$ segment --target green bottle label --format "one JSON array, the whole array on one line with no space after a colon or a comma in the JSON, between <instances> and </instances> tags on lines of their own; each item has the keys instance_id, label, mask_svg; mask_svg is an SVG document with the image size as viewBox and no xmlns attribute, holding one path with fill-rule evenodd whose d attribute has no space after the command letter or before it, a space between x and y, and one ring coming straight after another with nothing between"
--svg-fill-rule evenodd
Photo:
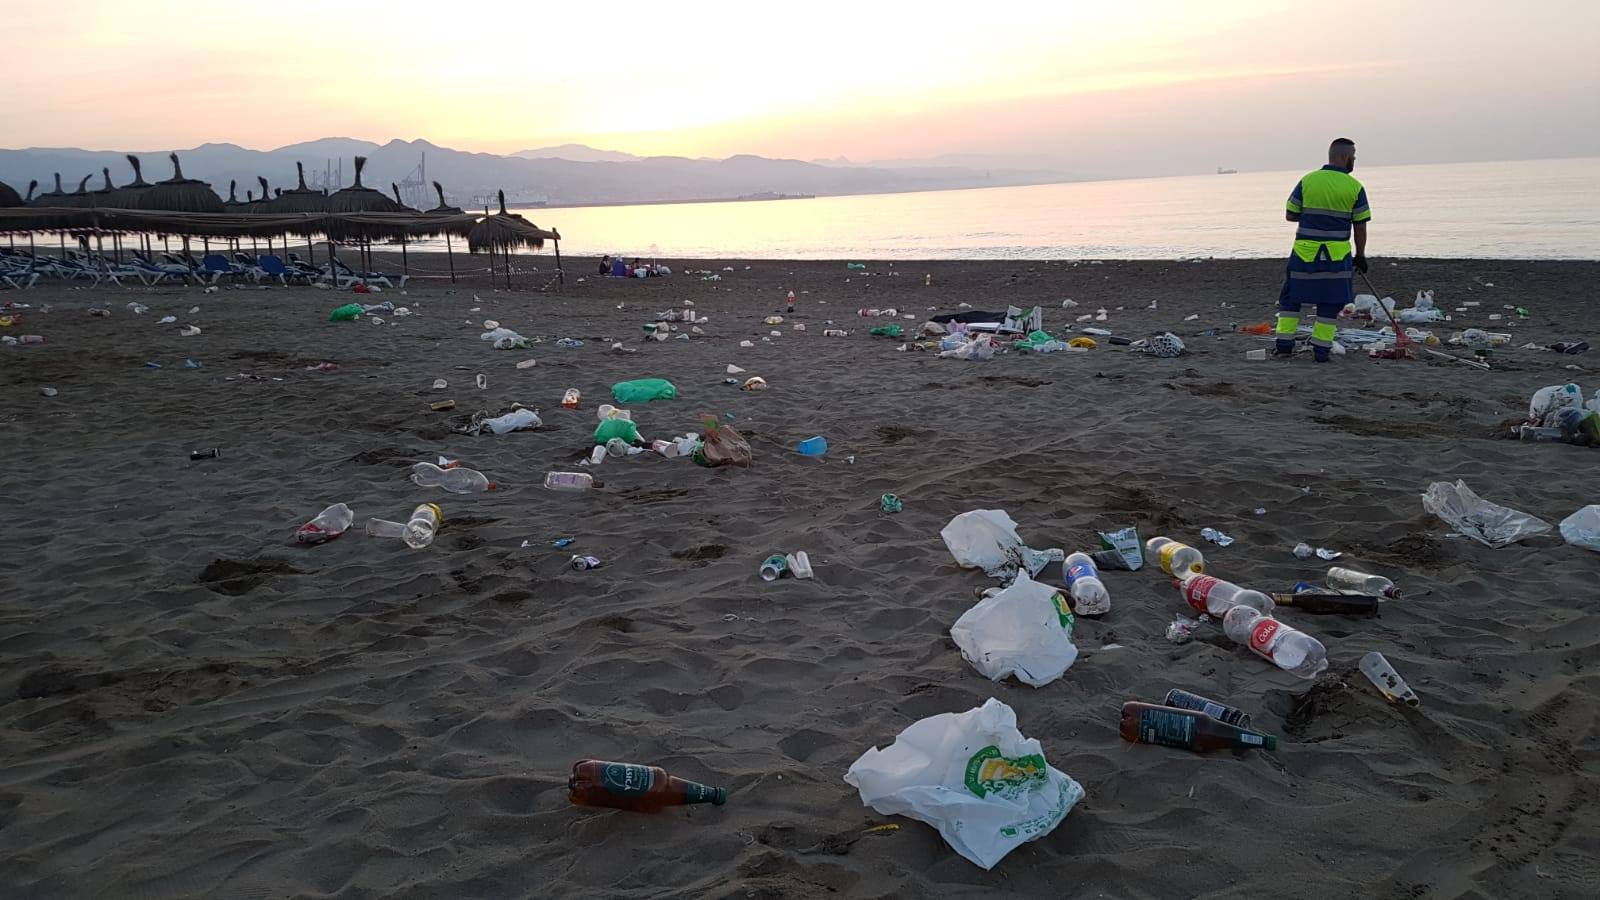
<instances>
[{"instance_id":1,"label":"green bottle label","mask_svg":"<svg viewBox=\"0 0 1600 900\"><path fill-rule=\"evenodd\" d=\"M653 785L653 772L649 767L618 763L604 763L601 772L601 782L608 792L621 796L636 796L646 794Z\"/></svg>"},{"instance_id":2,"label":"green bottle label","mask_svg":"<svg viewBox=\"0 0 1600 900\"><path fill-rule=\"evenodd\" d=\"M1052 595L1051 600L1057 611L1060 626L1071 636L1075 619L1067 598L1062 592L1057 592Z\"/></svg>"},{"instance_id":3,"label":"green bottle label","mask_svg":"<svg viewBox=\"0 0 1600 900\"><path fill-rule=\"evenodd\" d=\"M1193 750L1197 717L1174 711L1147 709L1140 711L1139 733L1141 742Z\"/></svg>"},{"instance_id":4,"label":"green bottle label","mask_svg":"<svg viewBox=\"0 0 1600 900\"><path fill-rule=\"evenodd\" d=\"M1014 799L1026 792L1036 790L1045 784L1048 778L1046 762L1042 755L1032 754L1016 758L1004 758L996 746L990 745L980 750L970 758L965 770L965 784L972 793L981 798L991 794L1007 799Z\"/></svg>"}]
</instances>

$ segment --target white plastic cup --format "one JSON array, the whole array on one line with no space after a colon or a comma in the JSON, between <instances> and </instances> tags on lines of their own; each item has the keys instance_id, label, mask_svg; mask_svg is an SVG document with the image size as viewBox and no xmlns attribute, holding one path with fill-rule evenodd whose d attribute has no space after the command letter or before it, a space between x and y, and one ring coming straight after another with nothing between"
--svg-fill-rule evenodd
<instances>
[{"instance_id":1,"label":"white plastic cup","mask_svg":"<svg viewBox=\"0 0 1600 900\"><path fill-rule=\"evenodd\" d=\"M1264 349L1254 349L1246 352L1245 357L1247 360L1260 361L1267 359L1267 351Z\"/></svg>"}]
</instances>

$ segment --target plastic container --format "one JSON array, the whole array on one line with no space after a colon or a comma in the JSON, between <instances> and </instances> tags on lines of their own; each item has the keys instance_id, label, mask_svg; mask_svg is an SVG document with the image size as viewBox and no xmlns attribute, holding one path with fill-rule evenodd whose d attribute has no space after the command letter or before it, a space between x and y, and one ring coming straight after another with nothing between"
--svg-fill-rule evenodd
<instances>
[{"instance_id":1,"label":"plastic container","mask_svg":"<svg viewBox=\"0 0 1600 900\"><path fill-rule=\"evenodd\" d=\"M1062 564L1069 593L1072 598L1074 612L1079 615L1100 615L1110 611L1111 601L1109 593L1099 576L1093 560L1086 553L1076 552L1065 558Z\"/></svg>"},{"instance_id":2,"label":"plastic container","mask_svg":"<svg viewBox=\"0 0 1600 900\"><path fill-rule=\"evenodd\" d=\"M761 578L767 582L776 581L789 571L789 565L785 554L773 554L764 560L761 565L759 571Z\"/></svg>"},{"instance_id":3,"label":"plastic container","mask_svg":"<svg viewBox=\"0 0 1600 900\"><path fill-rule=\"evenodd\" d=\"M1219 619L1223 617L1236 606L1243 605L1248 606L1263 614L1270 614L1275 606L1274 601L1264 593L1244 588L1211 576L1201 574L1185 579L1179 586L1185 600L1192 609Z\"/></svg>"},{"instance_id":4,"label":"plastic container","mask_svg":"<svg viewBox=\"0 0 1600 900\"><path fill-rule=\"evenodd\" d=\"M1145 545L1146 555L1156 559L1160 568L1166 573L1182 580L1194 575L1204 573L1204 559L1199 550L1163 536L1149 538Z\"/></svg>"},{"instance_id":5,"label":"plastic container","mask_svg":"<svg viewBox=\"0 0 1600 900\"><path fill-rule=\"evenodd\" d=\"M544 485L548 489L560 491L582 491L590 489L595 486L595 479L587 473L563 472L550 472L545 476Z\"/></svg>"},{"instance_id":6,"label":"plastic container","mask_svg":"<svg viewBox=\"0 0 1600 900\"><path fill-rule=\"evenodd\" d=\"M1233 608L1224 616L1223 629L1230 638L1285 671L1304 679L1313 679L1328 667L1326 648L1318 640L1251 607L1240 605Z\"/></svg>"},{"instance_id":7,"label":"plastic container","mask_svg":"<svg viewBox=\"0 0 1600 900\"><path fill-rule=\"evenodd\" d=\"M311 520L299 528L296 533L297 541L308 544L319 544L342 535L353 523L354 513L346 504L341 502L328 507Z\"/></svg>"},{"instance_id":8,"label":"plastic container","mask_svg":"<svg viewBox=\"0 0 1600 900\"><path fill-rule=\"evenodd\" d=\"M578 389L574 388L566 389L560 405L566 409L575 409L578 407L581 395Z\"/></svg>"},{"instance_id":9,"label":"plastic container","mask_svg":"<svg viewBox=\"0 0 1600 900\"><path fill-rule=\"evenodd\" d=\"M1366 573L1343 567L1333 567L1328 571L1325 581L1328 587L1340 591L1354 591L1362 594L1396 599L1400 599L1400 591L1392 581L1385 577Z\"/></svg>"},{"instance_id":10,"label":"plastic container","mask_svg":"<svg viewBox=\"0 0 1600 900\"><path fill-rule=\"evenodd\" d=\"M796 449L801 455L813 457L820 457L826 454L828 449L828 443L825 437L815 436L799 442Z\"/></svg>"},{"instance_id":11,"label":"plastic container","mask_svg":"<svg viewBox=\"0 0 1600 900\"><path fill-rule=\"evenodd\" d=\"M1381 652L1373 651L1365 655L1360 662L1359 668L1389 702L1399 702L1412 707L1420 706L1420 700L1403 679L1394 669Z\"/></svg>"}]
</instances>

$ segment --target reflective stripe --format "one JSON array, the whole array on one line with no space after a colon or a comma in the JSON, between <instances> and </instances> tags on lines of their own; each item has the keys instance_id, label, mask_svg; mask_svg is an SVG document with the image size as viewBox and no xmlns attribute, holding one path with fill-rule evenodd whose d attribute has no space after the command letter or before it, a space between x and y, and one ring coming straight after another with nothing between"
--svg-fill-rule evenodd
<instances>
[{"instance_id":1,"label":"reflective stripe","mask_svg":"<svg viewBox=\"0 0 1600 900\"><path fill-rule=\"evenodd\" d=\"M1292 280L1350 280L1353 276L1353 270L1348 270L1339 272L1308 272L1290 271L1287 276Z\"/></svg>"},{"instance_id":2,"label":"reflective stripe","mask_svg":"<svg viewBox=\"0 0 1600 900\"><path fill-rule=\"evenodd\" d=\"M1346 240L1350 237L1348 229L1333 230L1309 228L1303 226L1297 229L1296 239L1319 240Z\"/></svg>"},{"instance_id":3,"label":"reflective stripe","mask_svg":"<svg viewBox=\"0 0 1600 900\"><path fill-rule=\"evenodd\" d=\"M1312 346L1325 347L1330 347L1336 335L1337 326L1334 320L1318 317L1313 325L1311 339Z\"/></svg>"},{"instance_id":4,"label":"reflective stripe","mask_svg":"<svg viewBox=\"0 0 1600 900\"><path fill-rule=\"evenodd\" d=\"M1352 211L1344 211L1322 208L1304 208L1302 211L1307 214L1315 214L1327 216L1343 220L1349 220L1352 215ZM1359 212L1365 210L1357 210L1353 212Z\"/></svg>"},{"instance_id":5,"label":"reflective stripe","mask_svg":"<svg viewBox=\"0 0 1600 900\"><path fill-rule=\"evenodd\" d=\"M1298 330L1298 316L1280 314L1277 319L1276 334L1281 337L1292 337L1296 335Z\"/></svg>"},{"instance_id":6,"label":"reflective stripe","mask_svg":"<svg viewBox=\"0 0 1600 900\"><path fill-rule=\"evenodd\" d=\"M1370 206L1362 206L1353 210L1348 214L1344 214L1348 217L1358 216L1364 214L1370 214Z\"/></svg>"}]
</instances>

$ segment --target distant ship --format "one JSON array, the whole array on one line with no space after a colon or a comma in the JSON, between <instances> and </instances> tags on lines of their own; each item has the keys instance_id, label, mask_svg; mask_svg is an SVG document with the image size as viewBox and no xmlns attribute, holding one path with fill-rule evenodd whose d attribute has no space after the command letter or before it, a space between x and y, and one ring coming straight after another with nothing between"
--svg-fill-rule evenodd
<instances>
[{"instance_id":1,"label":"distant ship","mask_svg":"<svg viewBox=\"0 0 1600 900\"><path fill-rule=\"evenodd\" d=\"M1226 175L1237 174L1237 169L1218 167L1215 174L1222 175Z\"/></svg>"}]
</instances>

